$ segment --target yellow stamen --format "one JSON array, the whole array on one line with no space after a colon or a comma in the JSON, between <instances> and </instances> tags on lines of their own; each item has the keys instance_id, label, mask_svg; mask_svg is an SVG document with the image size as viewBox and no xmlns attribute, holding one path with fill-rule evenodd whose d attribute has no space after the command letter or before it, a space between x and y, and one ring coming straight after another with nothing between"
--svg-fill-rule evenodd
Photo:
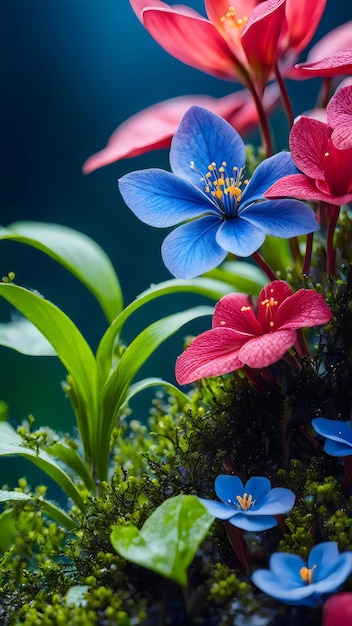
<instances>
[{"instance_id":1,"label":"yellow stamen","mask_svg":"<svg viewBox=\"0 0 352 626\"><path fill-rule=\"evenodd\" d=\"M247 306L242 306L240 310L241 310L241 312L247 311L250 310L251 307Z\"/></svg>"},{"instance_id":2,"label":"yellow stamen","mask_svg":"<svg viewBox=\"0 0 352 626\"><path fill-rule=\"evenodd\" d=\"M239 17L241 18L236 17L236 10L234 6L230 6L225 14L220 19L221 22L226 22L226 24L232 28L234 28L241 29L248 20L248 16Z\"/></svg>"},{"instance_id":3,"label":"yellow stamen","mask_svg":"<svg viewBox=\"0 0 352 626\"><path fill-rule=\"evenodd\" d=\"M252 495L248 495L247 493L244 493L242 497L238 495L237 494L236 499L239 503L241 509L245 511L249 510L254 503Z\"/></svg>"},{"instance_id":4,"label":"yellow stamen","mask_svg":"<svg viewBox=\"0 0 352 626\"><path fill-rule=\"evenodd\" d=\"M315 565L311 568L305 567L305 566L300 569L300 575L303 581L308 584L312 584L313 580L313 573L317 566Z\"/></svg>"}]
</instances>

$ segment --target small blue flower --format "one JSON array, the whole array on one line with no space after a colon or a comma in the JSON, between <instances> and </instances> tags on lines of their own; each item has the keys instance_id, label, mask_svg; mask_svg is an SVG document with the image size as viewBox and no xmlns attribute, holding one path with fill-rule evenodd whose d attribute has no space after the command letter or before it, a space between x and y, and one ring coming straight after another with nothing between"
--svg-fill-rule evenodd
<instances>
[{"instance_id":1,"label":"small blue flower","mask_svg":"<svg viewBox=\"0 0 352 626\"><path fill-rule=\"evenodd\" d=\"M339 553L336 542L325 542L316 546L311 550L307 564L300 556L286 553L275 553L271 555L269 563L270 569L258 569L253 573L252 580L259 588L267 594L286 604L316 606L327 594L334 593L352 572L352 552Z\"/></svg>"},{"instance_id":2,"label":"small blue flower","mask_svg":"<svg viewBox=\"0 0 352 626\"><path fill-rule=\"evenodd\" d=\"M266 235L287 238L309 233L320 228L312 210L301 201L290 199L268 200L264 198L265 191L275 182L283 177L297 172L289 152L281 152L261 162L249 181L245 176L245 145L236 130L222 118L203 108L194 106L187 111L172 141L170 152L170 162L172 173L159 169L148 169L130 173L119 179L119 187L126 204L142 222L155 227L169 227L182 224L168 235L162 245L162 255L165 265L174 276L185 279L195 277L216 267L223 261L229 252L242 257L250 256L263 244Z\"/></svg>"},{"instance_id":3,"label":"small blue flower","mask_svg":"<svg viewBox=\"0 0 352 626\"><path fill-rule=\"evenodd\" d=\"M341 457L352 455L352 427L350 421L343 422L336 420L332 420L324 418L317 418L312 421L313 427L318 434L326 438L324 449L326 453L332 456Z\"/></svg>"},{"instance_id":4,"label":"small blue flower","mask_svg":"<svg viewBox=\"0 0 352 626\"><path fill-rule=\"evenodd\" d=\"M244 486L239 477L228 475L219 475L215 481L215 491L221 502L199 498L210 514L219 519L228 521L233 525L244 530L256 532L269 529L277 525L277 521L274 516L290 511L295 501L295 496L293 492L285 488L271 488L270 482L266 477L255 476L249 479Z\"/></svg>"}]
</instances>

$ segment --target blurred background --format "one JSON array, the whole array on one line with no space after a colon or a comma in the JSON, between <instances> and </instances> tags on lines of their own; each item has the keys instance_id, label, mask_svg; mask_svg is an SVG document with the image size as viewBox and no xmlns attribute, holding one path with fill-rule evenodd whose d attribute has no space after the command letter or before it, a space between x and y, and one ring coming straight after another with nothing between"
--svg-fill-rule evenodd
<instances>
[{"instance_id":1,"label":"blurred background","mask_svg":"<svg viewBox=\"0 0 352 626\"><path fill-rule=\"evenodd\" d=\"M18 220L35 220L59 223L81 231L95 240L109 256L119 277L127 304L151 284L170 278L160 259L160 246L166 232L148 227L139 222L124 204L117 189L117 179L131 170L149 167L169 168L167 151L161 151L115 163L84 177L81 166L89 156L104 147L108 138L119 124L134 113L161 100L184 94L211 94L219 97L239 88L238 84L225 83L181 64L160 48L143 28L126 0L2 0L0 8L2 32L0 38L1 106L1 192L0 219L4 226ZM0 347L0 399L8 404L11 421L15 425L33 413L36 425L49 425L64 431L73 431L73 413L59 385L66 373L55 358L30 358ZM106 328L106 322L94 298L67 272L41 253L21 244L0 242L0 275L15 271L17 284L36 289L64 310L74 321L94 349ZM176 356L182 351L182 337L189 332L200 332L190 326L158 351L140 376L159 376L172 380ZM126 328L126 341L130 340L145 324L189 304L189 298L162 299ZM325 14L311 46L331 29L352 18L351 4L345 0L328 0ZM296 114L312 107L320 86L319 80L288 83ZM145 421L148 414L148 399L136 404L134 417ZM286 121L279 111L273 118L274 129L287 133ZM10 309L0 302L0 322L8 321ZM188 0L188 4L204 14L203 1ZM259 138L255 132L248 140L256 142Z\"/></svg>"}]
</instances>

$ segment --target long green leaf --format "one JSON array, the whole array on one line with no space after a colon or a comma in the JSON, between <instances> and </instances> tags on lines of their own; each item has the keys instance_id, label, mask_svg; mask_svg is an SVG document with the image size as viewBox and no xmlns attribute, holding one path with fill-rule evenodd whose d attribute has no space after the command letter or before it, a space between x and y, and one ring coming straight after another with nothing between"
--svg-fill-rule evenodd
<instances>
[{"instance_id":1,"label":"long green leaf","mask_svg":"<svg viewBox=\"0 0 352 626\"><path fill-rule=\"evenodd\" d=\"M168 393L173 396L179 401L181 406L183 406L189 402L189 396L183 392L173 384L160 378L156 377L150 377L139 381L129 386L125 401L121 408L123 409L134 396L143 391L149 388L156 387L162 387L166 389Z\"/></svg>"},{"instance_id":2,"label":"long green leaf","mask_svg":"<svg viewBox=\"0 0 352 626\"><path fill-rule=\"evenodd\" d=\"M5 228L0 227L0 239L8 239L29 245L45 253L59 263L69 271L88 288L98 301L109 321L113 320L123 308L123 299L120 285L112 264L107 256L97 243L82 233L61 225L38 222L16 222Z\"/></svg>"},{"instance_id":3,"label":"long green leaf","mask_svg":"<svg viewBox=\"0 0 352 626\"><path fill-rule=\"evenodd\" d=\"M56 356L56 353L54 349L48 341L28 319L20 317L7 323L0 324L0 345L13 349L23 354L31 356Z\"/></svg>"},{"instance_id":4,"label":"long green leaf","mask_svg":"<svg viewBox=\"0 0 352 626\"><path fill-rule=\"evenodd\" d=\"M207 306L199 306L169 316L155 322L143 330L131 343L125 351L118 364L112 372L103 388L102 395L103 414L100 427L100 442L98 449L101 455L100 460L100 468L102 472L106 472L108 460L109 440L117 413L125 401L127 396L129 386L137 373L152 353L167 339L180 329L185 324L199 317L213 314L214 308Z\"/></svg>"},{"instance_id":5,"label":"long green leaf","mask_svg":"<svg viewBox=\"0 0 352 626\"><path fill-rule=\"evenodd\" d=\"M0 294L34 324L54 348L59 358L73 379L77 404L76 416L83 444L86 452L91 453L91 442L94 441L93 423L96 412L96 387L97 375L95 358L88 344L70 318L57 307L37 294L13 284L0 283Z\"/></svg>"},{"instance_id":6,"label":"long green leaf","mask_svg":"<svg viewBox=\"0 0 352 626\"><path fill-rule=\"evenodd\" d=\"M232 290L239 291L247 294L258 295L260 291L268 282L268 278L260 268L248 262L238 261L225 261L220 267L210 271L206 275L213 279L225 282L232 285Z\"/></svg>"},{"instance_id":7,"label":"long green leaf","mask_svg":"<svg viewBox=\"0 0 352 626\"><path fill-rule=\"evenodd\" d=\"M33 449L23 444L21 437L9 424L2 422L0 425L0 456L9 456L18 455L30 461L38 467L54 480L78 506L82 512L85 512L85 503L80 493L70 478L55 462L45 451L38 449Z\"/></svg>"},{"instance_id":8,"label":"long green leaf","mask_svg":"<svg viewBox=\"0 0 352 626\"><path fill-rule=\"evenodd\" d=\"M124 325L128 318L136 311L147 303L161 296L181 293L192 293L200 295L216 301L233 290L233 286L225 281L201 277L199 278L186 281L184 280L172 279L152 286L140 294L133 302L129 304L111 324L102 338L98 347L97 354L97 361L99 369L103 379L105 380L111 368L111 362L114 343L117 337L121 332Z\"/></svg>"},{"instance_id":9,"label":"long green leaf","mask_svg":"<svg viewBox=\"0 0 352 626\"><path fill-rule=\"evenodd\" d=\"M87 489L94 490L94 485L92 477L88 470L86 465L81 457L75 449L61 443L56 443L46 447L46 450L50 455L62 461L78 476L82 479Z\"/></svg>"}]
</instances>

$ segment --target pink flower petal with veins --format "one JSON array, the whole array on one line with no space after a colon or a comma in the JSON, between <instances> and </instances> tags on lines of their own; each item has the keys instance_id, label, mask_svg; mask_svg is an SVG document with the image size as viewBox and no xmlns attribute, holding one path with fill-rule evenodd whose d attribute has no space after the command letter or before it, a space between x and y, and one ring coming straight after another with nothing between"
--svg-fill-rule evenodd
<instances>
[{"instance_id":1,"label":"pink flower petal with veins","mask_svg":"<svg viewBox=\"0 0 352 626\"><path fill-rule=\"evenodd\" d=\"M290 78L300 78L323 77L331 77L352 73L352 49L347 49L339 52L332 56L325 57L318 61L309 63L303 63L295 65L295 71L290 76Z\"/></svg>"},{"instance_id":2,"label":"pink flower petal with veins","mask_svg":"<svg viewBox=\"0 0 352 626\"><path fill-rule=\"evenodd\" d=\"M335 147L342 149L347 149L352 147L352 85L339 88L331 99L327 106L327 121L329 125L333 130L331 138Z\"/></svg>"},{"instance_id":3,"label":"pink flower petal with veins","mask_svg":"<svg viewBox=\"0 0 352 626\"><path fill-rule=\"evenodd\" d=\"M252 339L242 346L238 352L238 359L244 364L253 368L261 368L266 367L280 360L289 348L292 347L296 340L297 334L295 330L278 330L278 331Z\"/></svg>"},{"instance_id":4,"label":"pink flower petal with veins","mask_svg":"<svg viewBox=\"0 0 352 626\"><path fill-rule=\"evenodd\" d=\"M302 116L294 125L291 131L289 140L292 157L297 167L309 177L324 179L324 169L323 156L327 149L330 136L330 130L327 125L314 119Z\"/></svg>"}]
</instances>

